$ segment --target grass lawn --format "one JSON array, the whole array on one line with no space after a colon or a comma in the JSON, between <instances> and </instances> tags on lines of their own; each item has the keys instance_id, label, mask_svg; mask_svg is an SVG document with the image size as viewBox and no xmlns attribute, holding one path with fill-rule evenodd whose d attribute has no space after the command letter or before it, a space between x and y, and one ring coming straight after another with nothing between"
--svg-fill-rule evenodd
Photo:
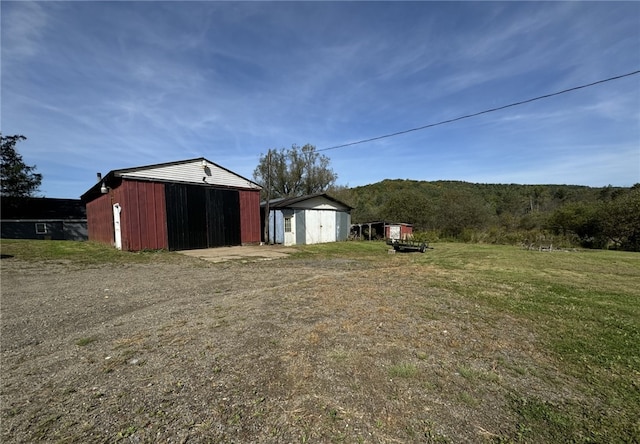
<instances>
[{"instance_id":1,"label":"grass lawn","mask_svg":"<svg viewBox=\"0 0 640 444\"><path fill-rule=\"evenodd\" d=\"M27 240L2 239L0 243L0 253L7 258L15 257L24 261L55 261L68 264L83 265L94 265L140 263L163 262L181 261L184 257L176 252L160 251L150 251L132 252L122 251L94 242L87 242L40 240L36 241Z\"/></svg>"},{"instance_id":2,"label":"grass lawn","mask_svg":"<svg viewBox=\"0 0 640 444\"><path fill-rule=\"evenodd\" d=\"M589 399L599 402L590 404L578 399L558 405L539 397L511 393L511 407L519 418L517 441L536 442L640 442L640 253L592 250L560 251L528 251L509 246L474 244L442 243L423 254L418 253L399 255L398 260L407 259L416 270L426 270L421 284L408 280L406 285L422 285L444 289L459 298L474 301L480 314L489 308L521 320L538 337L555 361L551 365ZM329 244L304 247L301 256L369 257L373 260L381 260L378 251L386 246L365 242L354 247L349 244ZM539 369L513 368L523 375L539 373Z\"/></svg>"}]
</instances>

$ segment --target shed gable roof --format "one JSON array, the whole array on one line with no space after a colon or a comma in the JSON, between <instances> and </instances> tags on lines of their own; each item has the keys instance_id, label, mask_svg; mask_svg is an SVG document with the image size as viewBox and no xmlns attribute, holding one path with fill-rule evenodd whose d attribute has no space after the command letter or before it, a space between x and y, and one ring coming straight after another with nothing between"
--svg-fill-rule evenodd
<instances>
[{"instance_id":1,"label":"shed gable roof","mask_svg":"<svg viewBox=\"0 0 640 444\"><path fill-rule=\"evenodd\" d=\"M309 208L328 207L325 209L330 209L329 206L333 209L344 210L351 210L352 207L330 196L326 193L317 193L311 195L299 196L286 198L274 199L269 201L269 205L270 209L295 208ZM266 203L262 202L260 206L265 207Z\"/></svg>"}]
</instances>

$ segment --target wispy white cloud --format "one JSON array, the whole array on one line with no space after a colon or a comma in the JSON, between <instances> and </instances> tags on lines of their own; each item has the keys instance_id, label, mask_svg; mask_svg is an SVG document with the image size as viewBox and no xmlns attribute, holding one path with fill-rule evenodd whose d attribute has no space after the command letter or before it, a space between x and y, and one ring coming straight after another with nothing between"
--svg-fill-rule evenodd
<instances>
[{"instance_id":1,"label":"wispy white cloud","mask_svg":"<svg viewBox=\"0 0 640 444\"><path fill-rule=\"evenodd\" d=\"M15 7L9 2L3 2L2 7L2 58L6 60L9 59L20 59L32 57L39 55L42 45L42 39L48 23L48 14L38 2L25 2L19 7Z\"/></svg>"}]
</instances>

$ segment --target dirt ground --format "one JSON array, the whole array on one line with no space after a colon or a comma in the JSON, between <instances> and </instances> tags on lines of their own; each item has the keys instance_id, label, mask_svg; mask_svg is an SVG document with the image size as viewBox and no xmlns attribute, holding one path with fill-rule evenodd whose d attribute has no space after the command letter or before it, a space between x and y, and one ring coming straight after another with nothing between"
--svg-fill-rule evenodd
<instances>
[{"instance_id":1,"label":"dirt ground","mask_svg":"<svg viewBox=\"0 0 640 444\"><path fill-rule=\"evenodd\" d=\"M573 396L547 383L545 357L537 351L536 338L520 323L429 286L429 270L410 265L408 256L397 256L383 271L371 262L339 259L286 259L211 263L187 257L174 263L86 266L53 262L32 263L2 258L1 353L1 441L6 443L57 442L281 443L310 442L480 442L513 435L516 425L507 405L511 392L544 392L546 398Z\"/></svg>"},{"instance_id":2,"label":"dirt ground","mask_svg":"<svg viewBox=\"0 0 640 444\"><path fill-rule=\"evenodd\" d=\"M212 262L224 262L232 260L248 261L267 260L285 258L295 250L290 247L286 247L279 245L247 245L245 246L237 246L188 250L182 251L179 253L192 257L198 258Z\"/></svg>"}]
</instances>

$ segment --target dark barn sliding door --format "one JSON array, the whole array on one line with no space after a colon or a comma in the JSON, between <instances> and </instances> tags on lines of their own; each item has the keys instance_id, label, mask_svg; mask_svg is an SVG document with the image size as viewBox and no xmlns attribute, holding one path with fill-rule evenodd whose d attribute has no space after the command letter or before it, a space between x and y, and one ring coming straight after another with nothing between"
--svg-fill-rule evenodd
<instances>
[{"instance_id":1,"label":"dark barn sliding door","mask_svg":"<svg viewBox=\"0 0 640 444\"><path fill-rule=\"evenodd\" d=\"M205 206L206 201L205 198L204 188L200 187L177 184L165 184L165 190L167 221L168 245L170 250L178 250L202 248L207 248Z\"/></svg>"},{"instance_id":2,"label":"dark barn sliding door","mask_svg":"<svg viewBox=\"0 0 640 444\"><path fill-rule=\"evenodd\" d=\"M234 245L241 245L239 192L234 190L214 189L201 186L169 183L165 185L167 216L168 245L170 250L182 250Z\"/></svg>"},{"instance_id":3,"label":"dark barn sliding door","mask_svg":"<svg viewBox=\"0 0 640 444\"><path fill-rule=\"evenodd\" d=\"M235 245L241 245L240 218L240 210L239 191L206 188L207 208L208 246L211 247Z\"/></svg>"}]
</instances>

